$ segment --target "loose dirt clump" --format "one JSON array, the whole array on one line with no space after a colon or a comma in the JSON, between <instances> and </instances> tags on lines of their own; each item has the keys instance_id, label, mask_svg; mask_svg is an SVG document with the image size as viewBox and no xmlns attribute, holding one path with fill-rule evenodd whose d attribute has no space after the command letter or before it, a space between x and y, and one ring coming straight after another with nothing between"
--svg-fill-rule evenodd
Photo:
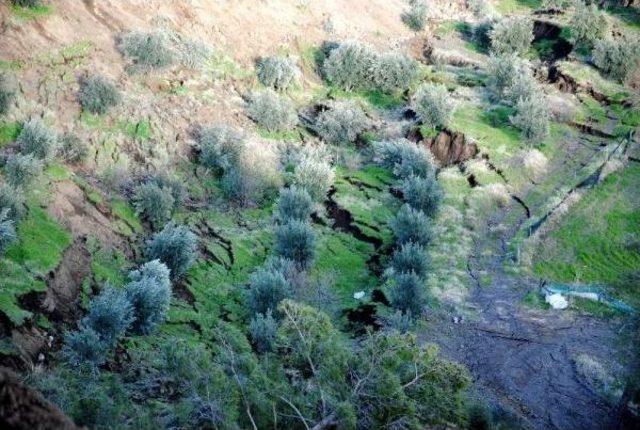
<instances>
[{"instance_id":1,"label":"loose dirt clump","mask_svg":"<svg viewBox=\"0 0 640 430\"><path fill-rule=\"evenodd\" d=\"M74 430L79 428L56 407L45 399L36 391L24 386L13 373L6 369L0 367L0 427L5 429L24 430Z\"/></svg>"}]
</instances>

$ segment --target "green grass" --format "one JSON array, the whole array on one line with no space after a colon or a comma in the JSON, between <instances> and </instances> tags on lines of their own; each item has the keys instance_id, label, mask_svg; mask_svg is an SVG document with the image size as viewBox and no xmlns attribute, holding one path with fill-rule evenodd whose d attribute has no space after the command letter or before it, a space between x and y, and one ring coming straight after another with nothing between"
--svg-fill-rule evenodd
<instances>
[{"instance_id":1,"label":"green grass","mask_svg":"<svg viewBox=\"0 0 640 430\"><path fill-rule=\"evenodd\" d=\"M119 231L126 236L130 236L135 233L142 233L143 229L141 222L134 209L125 201L119 198L114 198L111 202L111 212L117 219L116 226Z\"/></svg>"},{"instance_id":2,"label":"green grass","mask_svg":"<svg viewBox=\"0 0 640 430\"><path fill-rule=\"evenodd\" d=\"M319 95L323 98L350 99L354 99L363 101L376 108L381 109L392 109L404 105L405 103L404 97L401 92L387 93L377 90L372 90L348 91L332 86L327 87L322 87Z\"/></svg>"},{"instance_id":3,"label":"green grass","mask_svg":"<svg viewBox=\"0 0 640 430\"><path fill-rule=\"evenodd\" d=\"M45 210L36 205L30 205L28 215L17 224L18 241L9 247L4 258L0 259L0 309L14 324L20 325L32 314L18 306L18 297L31 292L37 292L46 290L44 279L50 271L56 267L61 259L64 251L71 242L71 235L47 214Z\"/></svg>"},{"instance_id":4,"label":"green grass","mask_svg":"<svg viewBox=\"0 0 640 430\"><path fill-rule=\"evenodd\" d=\"M55 163L48 165L44 172L47 177L52 181L60 181L71 178L72 172L67 169L64 165L58 163Z\"/></svg>"},{"instance_id":5,"label":"green grass","mask_svg":"<svg viewBox=\"0 0 640 430\"><path fill-rule=\"evenodd\" d=\"M633 162L622 170L608 176L603 182L587 192L579 202L571 207L560 223L541 244L541 250L534 255L533 269L537 275L550 280L562 282L601 283L609 287L615 295L631 304L640 304L640 296L637 287L630 283L621 282L625 276L640 268L640 252L637 243L640 232L640 196L637 191L640 187L640 167Z\"/></svg>"},{"instance_id":6,"label":"green grass","mask_svg":"<svg viewBox=\"0 0 640 430\"><path fill-rule=\"evenodd\" d=\"M610 306L605 303L580 297L573 297L571 300L571 308L581 313L593 315L602 318L607 318L616 316L621 314L621 312Z\"/></svg>"},{"instance_id":7,"label":"green grass","mask_svg":"<svg viewBox=\"0 0 640 430\"><path fill-rule=\"evenodd\" d=\"M150 139L151 135L151 125L149 121L145 119L138 122L126 122L123 126L123 130L126 135L131 138L137 141L146 141Z\"/></svg>"},{"instance_id":8,"label":"green grass","mask_svg":"<svg viewBox=\"0 0 640 430\"><path fill-rule=\"evenodd\" d=\"M0 70L11 71L17 71L21 69L24 65L23 61L19 60L8 60L0 59Z\"/></svg>"},{"instance_id":9,"label":"green grass","mask_svg":"<svg viewBox=\"0 0 640 430\"><path fill-rule=\"evenodd\" d=\"M349 234L324 228L319 236L317 246L317 258L311 273L317 277L321 275L329 275L333 282L333 291L341 301L343 307L348 308L356 306L360 303L352 297L354 293L363 290L368 293L377 286L378 280L367 270L366 262L373 252L373 245L356 240Z\"/></svg>"},{"instance_id":10,"label":"green grass","mask_svg":"<svg viewBox=\"0 0 640 430\"><path fill-rule=\"evenodd\" d=\"M574 78L579 85L587 86L591 86L594 90L603 94L615 102L621 102L626 100L629 96L627 89L621 84L608 79L600 74L598 70L594 67L586 64L567 61L561 61L557 63L558 67L562 72L567 74Z\"/></svg>"},{"instance_id":11,"label":"green grass","mask_svg":"<svg viewBox=\"0 0 640 430\"><path fill-rule=\"evenodd\" d=\"M519 12L521 13L528 12L533 9L537 9L542 6L542 2L539 0L499 0L493 3L497 11L504 15L508 15Z\"/></svg>"},{"instance_id":12,"label":"green grass","mask_svg":"<svg viewBox=\"0 0 640 430\"><path fill-rule=\"evenodd\" d=\"M20 133L22 127L20 123L16 122L0 122L0 148L11 142L15 141Z\"/></svg>"},{"instance_id":13,"label":"green grass","mask_svg":"<svg viewBox=\"0 0 640 430\"><path fill-rule=\"evenodd\" d=\"M522 140L518 129L508 124L508 120L509 108L503 107L497 107L493 109L488 109L485 107L467 104L461 106L456 110L450 127L454 130L460 131L467 136L475 139L483 152L487 152L493 160L503 161L521 146Z\"/></svg>"},{"instance_id":14,"label":"green grass","mask_svg":"<svg viewBox=\"0 0 640 430\"><path fill-rule=\"evenodd\" d=\"M15 5L11 5L11 10L13 15L22 20L31 20L51 15L54 11L53 6L49 5L43 5L35 7L23 7Z\"/></svg>"},{"instance_id":15,"label":"green grass","mask_svg":"<svg viewBox=\"0 0 640 430\"><path fill-rule=\"evenodd\" d=\"M530 308L537 309L548 310L551 306L544 300L544 296L538 292L530 291L523 297L522 301L523 305Z\"/></svg>"}]
</instances>

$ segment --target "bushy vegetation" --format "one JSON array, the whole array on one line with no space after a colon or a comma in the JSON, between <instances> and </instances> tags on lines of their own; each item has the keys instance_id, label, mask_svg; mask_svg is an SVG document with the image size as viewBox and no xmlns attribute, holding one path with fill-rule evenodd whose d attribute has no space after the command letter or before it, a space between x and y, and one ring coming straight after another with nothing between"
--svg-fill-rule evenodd
<instances>
[{"instance_id":1,"label":"bushy vegetation","mask_svg":"<svg viewBox=\"0 0 640 430\"><path fill-rule=\"evenodd\" d=\"M422 212L429 217L434 217L438 210L443 196L442 190L434 174L424 176L417 176L413 175L404 179L401 184L401 188L404 199L411 207Z\"/></svg>"},{"instance_id":2,"label":"bushy vegetation","mask_svg":"<svg viewBox=\"0 0 640 430\"><path fill-rule=\"evenodd\" d=\"M307 220L313 211L314 207L314 203L309 194L305 189L293 185L293 186L281 189L279 198L277 202L276 211L276 217L280 222L285 223L291 220L298 220L302 221Z\"/></svg>"},{"instance_id":3,"label":"bushy vegetation","mask_svg":"<svg viewBox=\"0 0 640 430\"><path fill-rule=\"evenodd\" d=\"M450 121L454 111L454 105L445 86L438 84L424 84L415 93L412 100L412 107L417 114L421 122L425 125L433 128L446 126Z\"/></svg>"},{"instance_id":4,"label":"bushy vegetation","mask_svg":"<svg viewBox=\"0 0 640 430\"><path fill-rule=\"evenodd\" d=\"M197 249L197 236L184 225L177 225L173 223L168 223L162 230L154 235L147 245L147 255L150 260L158 260L165 264L169 269L172 277L176 278L184 274L195 261Z\"/></svg>"},{"instance_id":5,"label":"bushy vegetation","mask_svg":"<svg viewBox=\"0 0 640 430\"><path fill-rule=\"evenodd\" d=\"M491 50L498 55L511 54L516 54L521 55L527 52L534 38L533 31L533 22L527 17L513 17L503 19L494 24L492 29L489 33L491 41Z\"/></svg>"},{"instance_id":6,"label":"bushy vegetation","mask_svg":"<svg viewBox=\"0 0 640 430\"><path fill-rule=\"evenodd\" d=\"M134 191L133 202L136 213L140 216L146 219L156 228L162 227L170 218L174 208L175 200L172 191L169 187L162 187L154 182L150 181L137 186Z\"/></svg>"},{"instance_id":7,"label":"bushy vegetation","mask_svg":"<svg viewBox=\"0 0 640 430\"><path fill-rule=\"evenodd\" d=\"M159 31L146 32L134 31L123 35L119 44L119 48L123 55L133 63L134 69L163 68L172 64L175 59L175 53L171 48L170 41L166 33Z\"/></svg>"},{"instance_id":8,"label":"bushy vegetation","mask_svg":"<svg viewBox=\"0 0 640 430\"><path fill-rule=\"evenodd\" d=\"M409 0L409 8L401 14L401 19L404 24L410 29L416 32L424 30L426 22L427 14L427 6L425 2L421 0Z\"/></svg>"},{"instance_id":9,"label":"bushy vegetation","mask_svg":"<svg viewBox=\"0 0 640 430\"><path fill-rule=\"evenodd\" d=\"M244 145L243 135L234 129L223 125L219 125L203 129L199 134L197 140L199 152L199 162L206 167L224 172L238 165Z\"/></svg>"},{"instance_id":10,"label":"bushy vegetation","mask_svg":"<svg viewBox=\"0 0 640 430\"><path fill-rule=\"evenodd\" d=\"M406 178L413 175L418 176L426 176L434 173L434 162L431 153L425 148L414 143L404 138L400 138L394 140L374 142L373 145L376 161L381 165L391 170L397 176L401 178Z\"/></svg>"},{"instance_id":11,"label":"bushy vegetation","mask_svg":"<svg viewBox=\"0 0 640 430\"><path fill-rule=\"evenodd\" d=\"M5 183L1 183L0 186L0 210L8 210L7 217L15 222L21 219L26 211L24 194L21 189L12 187Z\"/></svg>"},{"instance_id":12,"label":"bushy vegetation","mask_svg":"<svg viewBox=\"0 0 640 430\"><path fill-rule=\"evenodd\" d=\"M35 182L42 172L42 162L31 155L12 154L8 157L4 168L5 170L5 176L8 184L16 188L20 187L24 189Z\"/></svg>"},{"instance_id":13,"label":"bushy vegetation","mask_svg":"<svg viewBox=\"0 0 640 430\"><path fill-rule=\"evenodd\" d=\"M375 73L378 54L371 46L359 42L351 41L347 41L332 50L323 65L323 71L325 76L330 83L347 90L362 89L371 89Z\"/></svg>"},{"instance_id":14,"label":"bushy vegetation","mask_svg":"<svg viewBox=\"0 0 640 430\"><path fill-rule=\"evenodd\" d=\"M271 267L265 267L259 269L251 275L249 283L249 288L247 292L247 305L250 311L254 314L268 315L276 311L278 304L284 299L292 296L292 289L284 274L275 268Z\"/></svg>"},{"instance_id":15,"label":"bushy vegetation","mask_svg":"<svg viewBox=\"0 0 640 430\"><path fill-rule=\"evenodd\" d=\"M5 114L8 112L12 102L14 100L16 91L13 77L6 72L0 71L0 115Z\"/></svg>"},{"instance_id":16,"label":"bushy vegetation","mask_svg":"<svg viewBox=\"0 0 640 430\"><path fill-rule=\"evenodd\" d=\"M511 85L504 90L504 99L512 105L515 105L519 99L524 99L533 97L542 94L542 90L533 76L528 69L523 69L518 72L512 79Z\"/></svg>"},{"instance_id":17,"label":"bushy vegetation","mask_svg":"<svg viewBox=\"0 0 640 430\"><path fill-rule=\"evenodd\" d=\"M586 2L582 0L575 1L575 11L570 20L569 25L572 41L577 44L582 46L591 47L595 41L601 38L606 34L608 27L608 23L606 17L598 8L596 4L591 2Z\"/></svg>"},{"instance_id":18,"label":"bushy vegetation","mask_svg":"<svg viewBox=\"0 0 640 430\"><path fill-rule=\"evenodd\" d=\"M320 113L316 119L315 128L321 137L327 142L335 144L349 143L354 142L358 135L364 131L368 125L368 120L365 114L359 106L354 101L341 101L332 103L330 108Z\"/></svg>"},{"instance_id":19,"label":"bushy vegetation","mask_svg":"<svg viewBox=\"0 0 640 430\"><path fill-rule=\"evenodd\" d=\"M375 83L375 88L386 93L392 93L398 90L404 90L408 89L418 76L419 70L419 66L417 62L403 53L393 51L384 53L379 55L376 66L376 71L374 79Z\"/></svg>"},{"instance_id":20,"label":"bushy vegetation","mask_svg":"<svg viewBox=\"0 0 640 430\"><path fill-rule=\"evenodd\" d=\"M425 286L424 281L416 274L411 272L409 273L401 273L396 275L392 278L391 293L391 302L394 308L413 317L418 317L422 312L423 307L425 303Z\"/></svg>"},{"instance_id":21,"label":"bushy vegetation","mask_svg":"<svg viewBox=\"0 0 640 430\"><path fill-rule=\"evenodd\" d=\"M430 262L429 256L424 247L421 245L411 242L406 242L394 251L391 261L392 274L410 273L414 273L421 279L425 279L429 270Z\"/></svg>"},{"instance_id":22,"label":"bushy vegetation","mask_svg":"<svg viewBox=\"0 0 640 430\"><path fill-rule=\"evenodd\" d=\"M47 160L53 157L57 149L58 142L56 133L52 130L43 124L41 120L37 119L33 119L25 122L17 140L20 150L25 155L31 155L39 159Z\"/></svg>"},{"instance_id":23,"label":"bushy vegetation","mask_svg":"<svg viewBox=\"0 0 640 430\"><path fill-rule=\"evenodd\" d=\"M323 65L323 71L326 78L330 83L346 90L368 90L377 89L384 92L390 92L407 89L417 76L417 63L403 54L392 52L380 54L369 45L353 41L347 41L332 50Z\"/></svg>"},{"instance_id":24,"label":"bushy vegetation","mask_svg":"<svg viewBox=\"0 0 640 430\"><path fill-rule=\"evenodd\" d=\"M538 93L525 98L519 98L515 106L516 110L516 114L510 117L511 123L520 129L524 137L533 141L540 141L546 137L549 133L549 118L550 116L547 104L543 95Z\"/></svg>"},{"instance_id":25,"label":"bushy vegetation","mask_svg":"<svg viewBox=\"0 0 640 430\"><path fill-rule=\"evenodd\" d=\"M62 351L62 355L72 367L80 367L84 368L88 367L95 373L98 367L105 363L108 351L107 346L101 339L100 335L94 330L88 327L83 327L80 330L66 333L64 339L64 345Z\"/></svg>"},{"instance_id":26,"label":"bushy vegetation","mask_svg":"<svg viewBox=\"0 0 640 430\"><path fill-rule=\"evenodd\" d=\"M284 224L278 225L275 230L276 241L275 246L275 251L276 255L292 260L302 269L308 268L314 260L316 252L315 246L316 244L316 235L313 229L308 222L293 219Z\"/></svg>"},{"instance_id":27,"label":"bushy vegetation","mask_svg":"<svg viewBox=\"0 0 640 430\"><path fill-rule=\"evenodd\" d=\"M595 43L593 51L593 60L595 64L604 74L613 79L625 82L636 69L640 68L640 39L629 36L615 39L609 38L598 39Z\"/></svg>"},{"instance_id":28,"label":"bushy vegetation","mask_svg":"<svg viewBox=\"0 0 640 430\"><path fill-rule=\"evenodd\" d=\"M119 104L121 99L120 93L115 84L103 76L97 75L93 75L81 80L78 98L83 109L95 114L105 114L111 108Z\"/></svg>"},{"instance_id":29,"label":"bushy vegetation","mask_svg":"<svg viewBox=\"0 0 640 430\"><path fill-rule=\"evenodd\" d=\"M395 216L389 223L398 244L414 243L426 246L430 243L433 235L430 219L421 211L414 209L406 203L400 209Z\"/></svg>"},{"instance_id":30,"label":"bushy vegetation","mask_svg":"<svg viewBox=\"0 0 640 430\"><path fill-rule=\"evenodd\" d=\"M248 116L261 126L272 132L289 130L294 128L298 122L298 117L295 109L291 101L279 95L271 89L256 92L251 98L248 104L247 111Z\"/></svg>"},{"instance_id":31,"label":"bushy vegetation","mask_svg":"<svg viewBox=\"0 0 640 430\"><path fill-rule=\"evenodd\" d=\"M9 218L9 208L0 209L0 257L3 255L9 245L14 242L17 238L14 222L13 220Z\"/></svg>"},{"instance_id":32,"label":"bushy vegetation","mask_svg":"<svg viewBox=\"0 0 640 430\"><path fill-rule=\"evenodd\" d=\"M264 85L279 91L284 91L292 87L298 82L300 75L300 71L294 59L290 57L271 56L261 59L258 64L257 76L260 82Z\"/></svg>"},{"instance_id":33,"label":"bushy vegetation","mask_svg":"<svg viewBox=\"0 0 640 430\"><path fill-rule=\"evenodd\" d=\"M277 323L273 317L271 311L267 311L266 315L259 313L253 318L251 320L249 329L253 346L259 354L270 352L272 351L275 344L277 331Z\"/></svg>"},{"instance_id":34,"label":"bushy vegetation","mask_svg":"<svg viewBox=\"0 0 640 430\"><path fill-rule=\"evenodd\" d=\"M515 54L499 55L492 54L489 59L487 65L487 73L488 75L486 85L493 99L497 101L504 99L517 78L524 75L531 75L527 62L519 58Z\"/></svg>"},{"instance_id":35,"label":"bushy vegetation","mask_svg":"<svg viewBox=\"0 0 640 430\"><path fill-rule=\"evenodd\" d=\"M157 260L153 260L146 263L136 270L132 271L129 275L131 281L125 287L126 295L133 308L133 312L134 318L132 328L136 333L149 334L164 320L168 311L172 293L170 279L170 272L166 265Z\"/></svg>"},{"instance_id":36,"label":"bushy vegetation","mask_svg":"<svg viewBox=\"0 0 640 430\"><path fill-rule=\"evenodd\" d=\"M313 200L317 202L323 201L333 181L334 175L334 171L330 164L326 161L309 156L302 159L297 165L292 176L292 183L297 186L307 191Z\"/></svg>"},{"instance_id":37,"label":"bushy vegetation","mask_svg":"<svg viewBox=\"0 0 640 430\"><path fill-rule=\"evenodd\" d=\"M42 6L42 0L11 0L12 3L17 6L21 7L34 8Z\"/></svg>"},{"instance_id":38,"label":"bushy vegetation","mask_svg":"<svg viewBox=\"0 0 640 430\"><path fill-rule=\"evenodd\" d=\"M81 328L89 328L98 335L101 343L108 347L113 347L118 340L123 336L133 321L133 310L132 306L123 290L118 290L110 286L106 285L98 296L94 297L91 301L87 316L83 318L80 324Z\"/></svg>"},{"instance_id":39,"label":"bushy vegetation","mask_svg":"<svg viewBox=\"0 0 640 430\"><path fill-rule=\"evenodd\" d=\"M86 140L80 138L76 135L72 134L64 134L60 140L61 146L60 144L61 157L66 161L73 163L79 163L85 160L89 156L90 148Z\"/></svg>"}]
</instances>

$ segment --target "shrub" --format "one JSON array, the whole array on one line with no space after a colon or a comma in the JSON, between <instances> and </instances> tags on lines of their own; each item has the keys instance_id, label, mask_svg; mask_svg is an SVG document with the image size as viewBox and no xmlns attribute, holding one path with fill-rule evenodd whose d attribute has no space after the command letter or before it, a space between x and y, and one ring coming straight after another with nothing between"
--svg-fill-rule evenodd
<instances>
[{"instance_id":1,"label":"shrub","mask_svg":"<svg viewBox=\"0 0 640 430\"><path fill-rule=\"evenodd\" d=\"M170 192L174 200L173 209L176 210L181 207L188 196L188 193L182 180L173 176L171 176L165 173L161 173L156 175L149 179L149 182L156 184L157 186Z\"/></svg>"},{"instance_id":2,"label":"shrub","mask_svg":"<svg viewBox=\"0 0 640 430\"><path fill-rule=\"evenodd\" d=\"M499 55L508 54L516 54L521 55L527 52L534 38L533 31L533 22L527 17L512 17L503 19L494 24L492 29L489 34L491 41L491 47L492 51Z\"/></svg>"},{"instance_id":3,"label":"shrub","mask_svg":"<svg viewBox=\"0 0 640 430\"><path fill-rule=\"evenodd\" d=\"M347 90L360 89L368 89L373 88L375 72L377 69L378 55L375 50L368 45L353 41L349 41L341 44L336 48L331 51L323 66L323 70L326 78L332 84Z\"/></svg>"},{"instance_id":4,"label":"shrub","mask_svg":"<svg viewBox=\"0 0 640 430\"><path fill-rule=\"evenodd\" d=\"M390 292L391 303L393 307L415 318L420 315L425 302L424 297L425 283L414 273L401 273L393 277L393 283Z\"/></svg>"},{"instance_id":5,"label":"shrub","mask_svg":"<svg viewBox=\"0 0 640 430\"><path fill-rule=\"evenodd\" d=\"M0 256L4 255L4 253L10 244L17 240L17 237L14 224L14 221L9 218L9 208L5 208L0 210Z\"/></svg>"},{"instance_id":6,"label":"shrub","mask_svg":"<svg viewBox=\"0 0 640 430\"><path fill-rule=\"evenodd\" d=\"M357 136L365 130L369 124L366 116L360 107L355 103L351 101L334 102L331 108L320 113L317 117L315 127L320 136L327 142L335 144L354 142Z\"/></svg>"},{"instance_id":7,"label":"shrub","mask_svg":"<svg viewBox=\"0 0 640 430\"><path fill-rule=\"evenodd\" d=\"M388 52L379 56L376 66L375 79L376 88L384 92L390 93L397 90L405 90L409 88L418 75L418 67L417 63L406 55L396 52Z\"/></svg>"},{"instance_id":8,"label":"shrub","mask_svg":"<svg viewBox=\"0 0 640 430\"><path fill-rule=\"evenodd\" d=\"M433 158L430 152L423 147L403 138L387 141L374 142L373 145L376 161L383 166L391 170L397 176L404 178L414 175L421 176L425 176L434 173L434 165Z\"/></svg>"},{"instance_id":9,"label":"shrub","mask_svg":"<svg viewBox=\"0 0 640 430\"><path fill-rule=\"evenodd\" d=\"M95 114L105 114L110 108L115 106L120 103L121 96L119 91L113 82L102 76L97 75L82 79L78 96L79 101L83 109Z\"/></svg>"},{"instance_id":10,"label":"shrub","mask_svg":"<svg viewBox=\"0 0 640 430\"><path fill-rule=\"evenodd\" d=\"M279 221L285 223L291 220L298 220L302 221L307 220L313 211L314 203L307 191L294 185L288 188L284 188L280 190L280 195L277 204L277 214L276 216Z\"/></svg>"},{"instance_id":11,"label":"shrub","mask_svg":"<svg viewBox=\"0 0 640 430\"><path fill-rule=\"evenodd\" d=\"M82 326L90 328L99 335L101 341L108 345L113 346L117 341L126 331L130 326L133 321L133 309L123 290L117 290L112 287L107 285L99 294L91 300L88 315L82 320Z\"/></svg>"},{"instance_id":12,"label":"shrub","mask_svg":"<svg viewBox=\"0 0 640 430\"><path fill-rule=\"evenodd\" d=\"M504 91L504 98L513 105L515 105L519 99L534 97L542 91L537 82L528 69L523 69L518 71L515 76L513 76L511 85Z\"/></svg>"},{"instance_id":13,"label":"shrub","mask_svg":"<svg viewBox=\"0 0 640 430\"><path fill-rule=\"evenodd\" d=\"M401 19L404 24L410 29L416 32L420 31L424 29L426 23L427 13L427 8L426 3L421 0L410 0L409 9L405 11L401 14Z\"/></svg>"},{"instance_id":14,"label":"shrub","mask_svg":"<svg viewBox=\"0 0 640 430\"><path fill-rule=\"evenodd\" d=\"M334 175L334 171L328 162L314 159L310 157L305 157L295 168L292 178L292 183L300 188L305 189L314 201L319 202L324 200L329 189L333 181Z\"/></svg>"},{"instance_id":15,"label":"shrub","mask_svg":"<svg viewBox=\"0 0 640 430\"><path fill-rule=\"evenodd\" d=\"M169 188L165 187L161 187L151 181L138 186L134 191L133 202L137 214L145 218L156 228L161 227L164 223L170 219L174 206L175 200Z\"/></svg>"},{"instance_id":16,"label":"shrub","mask_svg":"<svg viewBox=\"0 0 640 430\"><path fill-rule=\"evenodd\" d=\"M260 313L259 313L253 318L251 320L249 328L252 342L256 351L260 354L273 351L276 337L277 328L277 324L270 310L268 310L266 316Z\"/></svg>"},{"instance_id":17,"label":"shrub","mask_svg":"<svg viewBox=\"0 0 640 430\"><path fill-rule=\"evenodd\" d=\"M602 38L607 31L608 23L603 13L599 11L595 3L588 4L581 0L577 0L575 4L575 11L570 20L569 25L572 41L576 44L583 45L589 47L597 40Z\"/></svg>"},{"instance_id":18,"label":"shrub","mask_svg":"<svg viewBox=\"0 0 640 430\"><path fill-rule=\"evenodd\" d=\"M185 226L169 223L159 232L154 235L147 245L147 254L150 260L158 260L165 264L170 270L171 275L175 278L180 276L186 272L195 260L197 249L197 236Z\"/></svg>"},{"instance_id":19,"label":"shrub","mask_svg":"<svg viewBox=\"0 0 640 430\"><path fill-rule=\"evenodd\" d=\"M404 179L401 185L404 199L411 207L422 212L429 217L434 217L440 205L443 195L442 190L434 174L422 177L414 175Z\"/></svg>"},{"instance_id":20,"label":"shrub","mask_svg":"<svg viewBox=\"0 0 640 430\"><path fill-rule=\"evenodd\" d=\"M266 315L276 310L278 305L283 299L291 296L291 287L285 278L284 274L272 268L260 268L251 275L247 295L247 307L255 314L261 314Z\"/></svg>"},{"instance_id":21,"label":"shrub","mask_svg":"<svg viewBox=\"0 0 640 430\"><path fill-rule=\"evenodd\" d=\"M5 183L1 183L0 186L0 210L8 209L7 217L15 222L19 220L24 216L25 210L25 200L24 195L21 189L12 187Z\"/></svg>"},{"instance_id":22,"label":"shrub","mask_svg":"<svg viewBox=\"0 0 640 430\"><path fill-rule=\"evenodd\" d=\"M452 117L454 110L454 105L451 101L447 90L444 85L434 84L424 84L418 89L414 95L412 105L413 108L424 125L434 128L439 127L446 126Z\"/></svg>"},{"instance_id":23,"label":"shrub","mask_svg":"<svg viewBox=\"0 0 640 430\"><path fill-rule=\"evenodd\" d=\"M413 209L409 205L405 204L400 209L395 216L389 223L398 244L403 244L411 242L420 245L427 246L430 242L432 238L432 233L431 222L427 216L421 211Z\"/></svg>"},{"instance_id":24,"label":"shrub","mask_svg":"<svg viewBox=\"0 0 640 430\"><path fill-rule=\"evenodd\" d=\"M640 39L628 38L614 39L608 38L596 40L593 52L593 60L595 64L603 73L609 77L623 82L629 78L636 68L640 67Z\"/></svg>"},{"instance_id":25,"label":"shrub","mask_svg":"<svg viewBox=\"0 0 640 430\"><path fill-rule=\"evenodd\" d=\"M88 157L90 150L88 143L84 140L73 134L65 134L61 139L61 156L66 161L76 163L84 161Z\"/></svg>"},{"instance_id":26,"label":"shrub","mask_svg":"<svg viewBox=\"0 0 640 430\"><path fill-rule=\"evenodd\" d=\"M282 176L278 169L278 157L273 145L269 143L251 139L246 145L241 154L239 164L225 173L222 179L222 189L227 197L244 205L251 205L260 204L263 200L274 198L278 189L282 186Z\"/></svg>"},{"instance_id":27,"label":"shrub","mask_svg":"<svg viewBox=\"0 0 640 430\"><path fill-rule=\"evenodd\" d=\"M549 133L549 113L545 98L542 94L536 94L526 98L520 98L516 104L516 114L510 117L511 123L520 129L524 137L532 141L544 139Z\"/></svg>"},{"instance_id":28,"label":"shrub","mask_svg":"<svg viewBox=\"0 0 640 430\"><path fill-rule=\"evenodd\" d=\"M77 331L67 333L64 338L64 345L62 350L62 354L70 365L75 367L88 366L94 371L106 361L106 356L108 351L108 347L97 332L88 327L84 327Z\"/></svg>"},{"instance_id":29,"label":"shrub","mask_svg":"<svg viewBox=\"0 0 640 430\"><path fill-rule=\"evenodd\" d=\"M393 273L397 274L404 273L414 273L420 278L424 280L428 272L430 261L429 256L423 246L410 242L402 244L399 248L394 251L391 261L391 266Z\"/></svg>"},{"instance_id":30,"label":"shrub","mask_svg":"<svg viewBox=\"0 0 640 430\"><path fill-rule=\"evenodd\" d=\"M17 6L21 7L34 8L41 7L42 5L42 0L11 0L12 3Z\"/></svg>"},{"instance_id":31,"label":"shrub","mask_svg":"<svg viewBox=\"0 0 640 430\"><path fill-rule=\"evenodd\" d=\"M301 268L305 269L310 266L315 256L316 235L312 227L307 222L296 220L292 220L276 227L276 238L275 251L276 255L292 260Z\"/></svg>"},{"instance_id":32,"label":"shrub","mask_svg":"<svg viewBox=\"0 0 640 430\"><path fill-rule=\"evenodd\" d=\"M166 265L157 260L153 260L144 264L137 270L130 272L129 276L131 280L125 287L126 295L133 307L134 319L132 327L135 332L143 334L148 334L152 332L158 324L164 321L169 308L171 297L171 285L169 276L170 272Z\"/></svg>"},{"instance_id":33,"label":"shrub","mask_svg":"<svg viewBox=\"0 0 640 430\"><path fill-rule=\"evenodd\" d=\"M185 39L180 41L177 47L180 59L180 63L184 66L191 69L197 69L202 68L210 57L212 53L211 47L205 43L198 40Z\"/></svg>"},{"instance_id":34,"label":"shrub","mask_svg":"<svg viewBox=\"0 0 640 430\"><path fill-rule=\"evenodd\" d=\"M31 155L12 154L8 158L5 165L5 174L8 184L16 188L20 187L24 188L32 184L42 171L42 163Z\"/></svg>"},{"instance_id":35,"label":"shrub","mask_svg":"<svg viewBox=\"0 0 640 430\"><path fill-rule=\"evenodd\" d=\"M174 62L175 54L170 47L170 42L168 37L164 32L160 31L147 32L133 31L123 36L119 44L119 48L123 55L131 60L136 68L162 68L168 66Z\"/></svg>"},{"instance_id":36,"label":"shrub","mask_svg":"<svg viewBox=\"0 0 640 430\"><path fill-rule=\"evenodd\" d=\"M257 75L260 82L264 85L279 91L283 91L288 89L297 83L300 75L300 71L296 64L294 59L274 56L264 58L259 61Z\"/></svg>"},{"instance_id":37,"label":"shrub","mask_svg":"<svg viewBox=\"0 0 640 430\"><path fill-rule=\"evenodd\" d=\"M199 158L199 162L206 167L224 172L228 171L238 165L244 145L244 140L242 135L231 127L221 125L204 129L198 137Z\"/></svg>"},{"instance_id":38,"label":"shrub","mask_svg":"<svg viewBox=\"0 0 640 430\"><path fill-rule=\"evenodd\" d=\"M475 42L484 50L490 49L491 43L491 34L495 21L491 19L487 19L474 25L472 29L472 37Z\"/></svg>"},{"instance_id":39,"label":"shrub","mask_svg":"<svg viewBox=\"0 0 640 430\"><path fill-rule=\"evenodd\" d=\"M530 74L528 63L513 54L503 55L491 55L487 63L487 79L486 84L491 96L494 100L502 100L505 96L509 88L511 88L517 76L521 76L524 74Z\"/></svg>"},{"instance_id":40,"label":"shrub","mask_svg":"<svg viewBox=\"0 0 640 430\"><path fill-rule=\"evenodd\" d=\"M293 105L288 99L280 96L271 89L267 89L254 94L249 103L247 108L248 116L261 126L272 132L294 129L298 122L297 114Z\"/></svg>"},{"instance_id":41,"label":"shrub","mask_svg":"<svg viewBox=\"0 0 640 430\"><path fill-rule=\"evenodd\" d=\"M13 100L14 100L16 91L14 79L8 73L0 71L0 115L7 113Z\"/></svg>"},{"instance_id":42,"label":"shrub","mask_svg":"<svg viewBox=\"0 0 640 430\"><path fill-rule=\"evenodd\" d=\"M399 310L397 310L387 317L383 318L381 322L385 330L392 331L396 331L400 333L404 334L410 331L413 326L413 322L410 314L405 313Z\"/></svg>"},{"instance_id":43,"label":"shrub","mask_svg":"<svg viewBox=\"0 0 640 430\"><path fill-rule=\"evenodd\" d=\"M49 159L53 157L57 148L57 136L52 130L47 127L38 119L32 119L24 124L22 129L17 139L20 150L24 155L32 155L37 158L42 159Z\"/></svg>"}]
</instances>

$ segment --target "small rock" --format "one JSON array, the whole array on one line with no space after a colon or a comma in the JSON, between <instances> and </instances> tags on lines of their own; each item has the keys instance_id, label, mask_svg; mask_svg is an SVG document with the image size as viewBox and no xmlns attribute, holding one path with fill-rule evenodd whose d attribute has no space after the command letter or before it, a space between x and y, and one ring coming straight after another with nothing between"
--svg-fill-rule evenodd
<instances>
[{"instance_id":1,"label":"small rock","mask_svg":"<svg viewBox=\"0 0 640 430\"><path fill-rule=\"evenodd\" d=\"M458 316L454 316L453 318L453 322L454 324L458 324L462 322L462 317Z\"/></svg>"},{"instance_id":2,"label":"small rock","mask_svg":"<svg viewBox=\"0 0 640 430\"><path fill-rule=\"evenodd\" d=\"M39 353L38 358L38 362L44 362L45 358L45 357L43 353Z\"/></svg>"},{"instance_id":3,"label":"small rock","mask_svg":"<svg viewBox=\"0 0 640 430\"><path fill-rule=\"evenodd\" d=\"M569 306L568 302L565 297L558 293L553 293L555 294L549 294L545 296L545 301L554 309L565 309Z\"/></svg>"},{"instance_id":4,"label":"small rock","mask_svg":"<svg viewBox=\"0 0 640 430\"><path fill-rule=\"evenodd\" d=\"M365 296L365 292L364 291L360 291L353 294L354 299L360 300L361 299Z\"/></svg>"}]
</instances>

